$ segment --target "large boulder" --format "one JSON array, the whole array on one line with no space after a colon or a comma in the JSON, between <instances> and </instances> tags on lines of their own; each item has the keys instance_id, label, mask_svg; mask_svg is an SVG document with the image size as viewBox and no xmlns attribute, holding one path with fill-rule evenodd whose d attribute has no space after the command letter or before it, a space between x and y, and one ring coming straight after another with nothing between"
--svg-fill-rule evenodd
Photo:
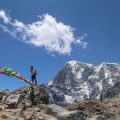
<instances>
[{"instance_id":1,"label":"large boulder","mask_svg":"<svg viewBox=\"0 0 120 120\"><path fill-rule=\"evenodd\" d=\"M20 94L14 95L16 94L10 94L10 97L9 95L5 102L9 107L10 108L16 108L17 107L20 96Z\"/></svg>"},{"instance_id":2,"label":"large boulder","mask_svg":"<svg viewBox=\"0 0 120 120\"><path fill-rule=\"evenodd\" d=\"M84 117L83 111L82 113L80 110L68 111L67 109L57 105L53 104L50 105L48 105L48 109L49 107L53 113L54 113L58 120L85 120Z\"/></svg>"},{"instance_id":3,"label":"large boulder","mask_svg":"<svg viewBox=\"0 0 120 120\"><path fill-rule=\"evenodd\" d=\"M41 85L36 85L38 86L28 86L22 87L10 93L10 94L5 101L5 102L9 107L10 108L18 108L25 107L29 107L33 105L44 104L48 104L49 102L49 97L47 92L45 88L40 86Z\"/></svg>"},{"instance_id":4,"label":"large boulder","mask_svg":"<svg viewBox=\"0 0 120 120\"><path fill-rule=\"evenodd\" d=\"M60 114L57 118L59 119L57 120L86 120L84 118L84 114L80 111L66 111L68 112L64 112Z\"/></svg>"},{"instance_id":5,"label":"large boulder","mask_svg":"<svg viewBox=\"0 0 120 120\"><path fill-rule=\"evenodd\" d=\"M48 104L49 102L49 95L45 88L42 86L34 86L33 90L34 88L33 92L34 90L34 103L37 104Z\"/></svg>"}]
</instances>

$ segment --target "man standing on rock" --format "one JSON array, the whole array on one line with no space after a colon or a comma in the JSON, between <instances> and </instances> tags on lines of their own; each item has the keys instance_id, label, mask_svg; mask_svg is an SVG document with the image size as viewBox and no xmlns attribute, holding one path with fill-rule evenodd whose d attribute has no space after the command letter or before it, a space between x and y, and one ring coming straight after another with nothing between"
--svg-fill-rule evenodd
<instances>
[{"instance_id":1,"label":"man standing on rock","mask_svg":"<svg viewBox=\"0 0 120 120\"><path fill-rule=\"evenodd\" d=\"M33 84L37 85L37 81L36 78L37 72L33 67L33 66L30 67L31 79Z\"/></svg>"}]
</instances>

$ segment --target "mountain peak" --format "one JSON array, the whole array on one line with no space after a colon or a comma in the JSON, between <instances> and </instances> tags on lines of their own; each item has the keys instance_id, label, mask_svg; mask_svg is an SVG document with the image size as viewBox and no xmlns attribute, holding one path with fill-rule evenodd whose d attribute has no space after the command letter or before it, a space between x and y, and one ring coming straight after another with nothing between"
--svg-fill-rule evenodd
<instances>
[{"instance_id":1,"label":"mountain peak","mask_svg":"<svg viewBox=\"0 0 120 120\"><path fill-rule=\"evenodd\" d=\"M70 60L72 61L69 61L65 64L69 64L73 66L76 64L81 63L75 60Z\"/></svg>"},{"instance_id":2,"label":"mountain peak","mask_svg":"<svg viewBox=\"0 0 120 120\"><path fill-rule=\"evenodd\" d=\"M65 65L69 64L70 65L73 67L75 67L77 65L86 65L90 67L94 66L93 65L88 63L80 62L79 62L75 60L70 60L72 61L68 61Z\"/></svg>"},{"instance_id":3,"label":"mountain peak","mask_svg":"<svg viewBox=\"0 0 120 120\"><path fill-rule=\"evenodd\" d=\"M76 102L82 101L86 99L91 98L99 99L101 94L101 91L103 91L106 93L109 88L113 87L116 83L120 82L120 65L115 63L112 63L104 62L97 66L95 66L91 64L80 62L79 62L75 60L71 60L73 61L68 61L65 65L58 73L53 80L53 82L50 82L48 86L48 90L51 97L51 101L54 103L59 104L65 104L73 102L74 101L78 101Z\"/></svg>"}]
</instances>

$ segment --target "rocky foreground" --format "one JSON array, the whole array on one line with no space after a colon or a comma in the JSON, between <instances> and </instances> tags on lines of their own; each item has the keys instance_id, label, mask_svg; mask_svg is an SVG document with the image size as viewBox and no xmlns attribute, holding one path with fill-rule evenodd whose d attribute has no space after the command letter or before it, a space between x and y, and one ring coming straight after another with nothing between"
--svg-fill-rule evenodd
<instances>
[{"instance_id":1,"label":"rocky foreground","mask_svg":"<svg viewBox=\"0 0 120 120\"><path fill-rule=\"evenodd\" d=\"M33 93L30 86L28 86L26 87L20 88L10 93L9 90L4 90L0 92L0 120L120 120L120 96L118 95L114 97L111 99L106 99L102 101L97 100L93 100L85 101L80 103L76 103L63 107L53 104L49 104L49 97L47 92L45 88L41 86L34 86L34 97L30 97Z\"/></svg>"},{"instance_id":2,"label":"rocky foreground","mask_svg":"<svg viewBox=\"0 0 120 120\"><path fill-rule=\"evenodd\" d=\"M37 85L39 86L34 86L31 90L31 87L29 86L21 88L18 89L10 93L8 90L4 90L0 92L0 120L84 120L84 114L79 110L70 111L65 108L63 108L57 105L53 104L49 104L49 96L45 88L41 86ZM33 96L34 93L34 98Z\"/></svg>"}]
</instances>

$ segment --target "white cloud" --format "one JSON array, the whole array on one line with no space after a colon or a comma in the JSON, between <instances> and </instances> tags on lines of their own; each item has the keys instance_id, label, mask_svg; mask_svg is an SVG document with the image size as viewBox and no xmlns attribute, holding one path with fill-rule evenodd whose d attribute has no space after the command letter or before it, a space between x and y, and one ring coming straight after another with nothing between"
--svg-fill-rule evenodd
<instances>
[{"instance_id":1,"label":"white cloud","mask_svg":"<svg viewBox=\"0 0 120 120\"><path fill-rule=\"evenodd\" d=\"M7 23L5 24L9 23L10 19L9 16L7 16L5 12L2 10L0 10L0 18L3 19L4 23Z\"/></svg>"},{"instance_id":2,"label":"white cloud","mask_svg":"<svg viewBox=\"0 0 120 120\"><path fill-rule=\"evenodd\" d=\"M83 40L86 38L87 38L87 34L85 33L80 37L78 37L80 38L76 40L75 39L74 44L80 44L78 45L84 49L87 48L88 43Z\"/></svg>"},{"instance_id":3,"label":"white cloud","mask_svg":"<svg viewBox=\"0 0 120 120\"><path fill-rule=\"evenodd\" d=\"M15 22L12 22L10 17L3 11L1 9L0 14L0 18L2 18L5 25L1 25L0 27L6 32L18 39L21 40L26 43L31 44L37 47L44 47L47 51L51 53L66 54L70 55L70 54L72 50L72 45L74 44L78 44L80 47L85 48L86 48L87 44L87 42L84 42L84 40L87 36L86 32L83 36L80 36L77 40L74 36L74 32L73 28L69 25L65 25L65 24L61 22L57 22L55 18L48 14L41 16L40 17L39 21L31 23L32 24L24 24L23 22L16 20L13 21Z\"/></svg>"}]
</instances>

